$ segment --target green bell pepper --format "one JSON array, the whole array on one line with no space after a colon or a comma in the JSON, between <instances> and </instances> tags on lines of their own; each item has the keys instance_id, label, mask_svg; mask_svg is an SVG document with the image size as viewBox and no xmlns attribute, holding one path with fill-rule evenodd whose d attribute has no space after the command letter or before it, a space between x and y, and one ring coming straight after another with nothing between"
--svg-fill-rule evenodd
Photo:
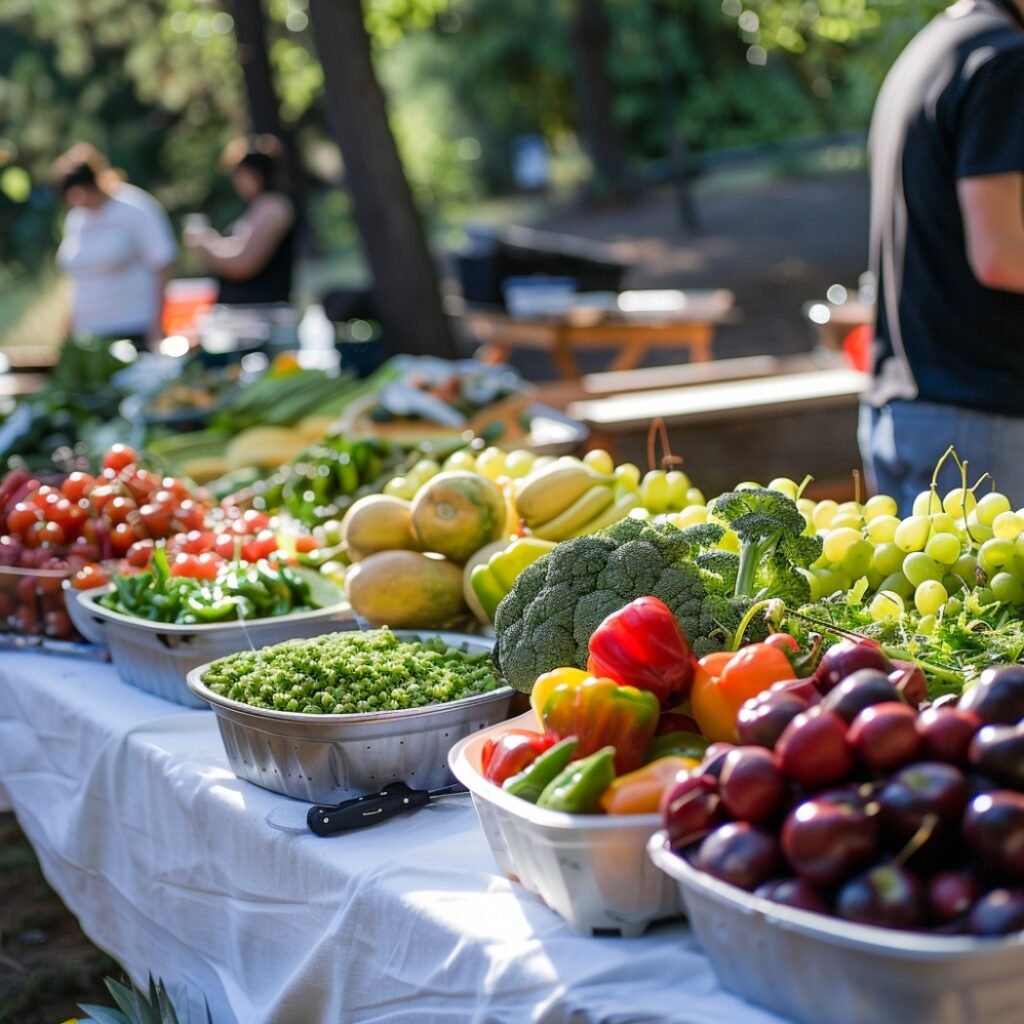
<instances>
[{"instance_id":1,"label":"green bell pepper","mask_svg":"<svg viewBox=\"0 0 1024 1024\"><path fill-rule=\"evenodd\" d=\"M578 745L576 737L569 737L556 744L539 756L522 771L504 781L503 788L510 793L532 803L536 803L545 789L568 765Z\"/></svg>"}]
</instances>

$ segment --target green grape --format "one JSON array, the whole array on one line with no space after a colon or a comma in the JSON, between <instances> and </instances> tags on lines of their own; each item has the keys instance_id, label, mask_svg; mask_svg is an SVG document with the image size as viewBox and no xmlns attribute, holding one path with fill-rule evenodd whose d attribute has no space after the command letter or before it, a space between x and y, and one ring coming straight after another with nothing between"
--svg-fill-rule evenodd
<instances>
[{"instance_id":1,"label":"green grape","mask_svg":"<svg viewBox=\"0 0 1024 1024\"><path fill-rule=\"evenodd\" d=\"M406 474L407 479L415 483L416 487L418 488L438 474L441 470L441 465L433 459L420 459Z\"/></svg>"},{"instance_id":2,"label":"green grape","mask_svg":"<svg viewBox=\"0 0 1024 1024\"><path fill-rule=\"evenodd\" d=\"M842 570L854 580L858 579L868 573L871 567L874 549L870 542L859 539L848 547L840 563Z\"/></svg>"},{"instance_id":3,"label":"green grape","mask_svg":"<svg viewBox=\"0 0 1024 1024\"><path fill-rule=\"evenodd\" d=\"M914 595L914 603L917 610L921 615L934 616L947 600L948 595L942 583L934 579L929 579L922 582L916 587Z\"/></svg>"},{"instance_id":4,"label":"green grape","mask_svg":"<svg viewBox=\"0 0 1024 1024\"><path fill-rule=\"evenodd\" d=\"M919 493L915 498L912 508L912 512L914 516L925 516L942 511L942 501L936 492L929 489Z\"/></svg>"},{"instance_id":5,"label":"green grape","mask_svg":"<svg viewBox=\"0 0 1024 1024\"><path fill-rule=\"evenodd\" d=\"M850 580L843 573L827 569L811 569L812 574L818 579L820 596L822 598L828 597L835 593L848 590L850 586Z\"/></svg>"},{"instance_id":6,"label":"green grape","mask_svg":"<svg viewBox=\"0 0 1024 1024\"><path fill-rule=\"evenodd\" d=\"M903 520L897 529L894 536L894 541L904 552L917 552L923 550L927 542L930 526L930 522L927 515L915 514Z\"/></svg>"},{"instance_id":7,"label":"green grape","mask_svg":"<svg viewBox=\"0 0 1024 1024\"><path fill-rule=\"evenodd\" d=\"M999 514L991 524L995 538L1016 541L1024 529L1024 519L1014 512L1008 511Z\"/></svg>"},{"instance_id":8,"label":"green grape","mask_svg":"<svg viewBox=\"0 0 1024 1024\"><path fill-rule=\"evenodd\" d=\"M585 454L582 461L590 468L601 474L608 475L612 475L615 471L615 464L612 455L607 451L603 449L593 449Z\"/></svg>"},{"instance_id":9,"label":"green grape","mask_svg":"<svg viewBox=\"0 0 1024 1024\"><path fill-rule=\"evenodd\" d=\"M795 501L797 499L798 485L792 480L788 478L775 478L769 482L768 489L779 491Z\"/></svg>"},{"instance_id":10,"label":"green grape","mask_svg":"<svg viewBox=\"0 0 1024 1024\"><path fill-rule=\"evenodd\" d=\"M706 505L707 503L703 493L698 487L690 487L686 493L686 502L687 506L692 505Z\"/></svg>"},{"instance_id":11,"label":"green grape","mask_svg":"<svg viewBox=\"0 0 1024 1024\"><path fill-rule=\"evenodd\" d=\"M903 560L906 556L905 552L894 543L884 543L875 548L871 567L885 576L902 571Z\"/></svg>"},{"instance_id":12,"label":"green grape","mask_svg":"<svg viewBox=\"0 0 1024 1024\"><path fill-rule=\"evenodd\" d=\"M749 490L757 490L761 489L761 485L759 483L751 481L743 481L735 486L734 490L738 491Z\"/></svg>"},{"instance_id":13,"label":"green grape","mask_svg":"<svg viewBox=\"0 0 1024 1024\"><path fill-rule=\"evenodd\" d=\"M829 528L838 508L837 503L830 499L825 499L817 504L812 515L812 521L816 529L820 530Z\"/></svg>"},{"instance_id":14,"label":"green grape","mask_svg":"<svg viewBox=\"0 0 1024 1024\"><path fill-rule=\"evenodd\" d=\"M886 590L878 593L873 599L869 607L869 613L874 621L882 621L901 618L905 609L904 602L900 595L892 591Z\"/></svg>"},{"instance_id":15,"label":"green grape","mask_svg":"<svg viewBox=\"0 0 1024 1024\"><path fill-rule=\"evenodd\" d=\"M640 492L642 505L653 513L657 514L667 511L669 504L669 485L666 473L660 470L654 470L645 474L641 483Z\"/></svg>"},{"instance_id":16,"label":"green grape","mask_svg":"<svg viewBox=\"0 0 1024 1024\"><path fill-rule=\"evenodd\" d=\"M881 516L897 517L898 506L896 501L888 495L880 494L870 498L863 504L863 518L869 522Z\"/></svg>"},{"instance_id":17,"label":"green grape","mask_svg":"<svg viewBox=\"0 0 1024 1024\"><path fill-rule=\"evenodd\" d=\"M863 520L863 507L858 501L847 501L839 504L836 511L837 515L852 515Z\"/></svg>"},{"instance_id":18,"label":"green grape","mask_svg":"<svg viewBox=\"0 0 1024 1024\"><path fill-rule=\"evenodd\" d=\"M916 629L917 633L924 636L929 636L933 634L936 628L937 618L935 614L923 615L919 620Z\"/></svg>"},{"instance_id":19,"label":"green grape","mask_svg":"<svg viewBox=\"0 0 1024 1024\"><path fill-rule=\"evenodd\" d=\"M810 600L814 602L819 600L821 596L821 584L817 575L813 572L798 566L797 571L807 580L810 591Z\"/></svg>"},{"instance_id":20,"label":"green grape","mask_svg":"<svg viewBox=\"0 0 1024 1024\"><path fill-rule=\"evenodd\" d=\"M862 518L858 515L854 515L849 513L843 514L837 513L834 517L829 525L829 530L844 529L851 529L855 530L859 533L864 524Z\"/></svg>"},{"instance_id":21,"label":"green grape","mask_svg":"<svg viewBox=\"0 0 1024 1024\"><path fill-rule=\"evenodd\" d=\"M407 477L401 476L391 478L384 486L384 494L406 500L412 500L418 489L417 485Z\"/></svg>"},{"instance_id":22,"label":"green grape","mask_svg":"<svg viewBox=\"0 0 1024 1024\"><path fill-rule=\"evenodd\" d=\"M954 488L946 494L942 502L944 511L954 519L962 519L969 515L977 505L977 500L971 491L960 488Z\"/></svg>"},{"instance_id":23,"label":"green grape","mask_svg":"<svg viewBox=\"0 0 1024 1024\"><path fill-rule=\"evenodd\" d=\"M1013 542L1001 539L992 539L983 543L978 553L978 563L986 573L991 576L995 570L1000 569L1012 559L1017 552Z\"/></svg>"},{"instance_id":24,"label":"green grape","mask_svg":"<svg viewBox=\"0 0 1024 1024\"><path fill-rule=\"evenodd\" d=\"M992 577L989 586L996 599L1003 603L1016 605L1024 604L1024 584L1015 576L1008 572L1000 572Z\"/></svg>"},{"instance_id":25,"label":"green grape","mask_svg":"<svg viewBox=\"0 0 1024 1024\"><path fill-rule=\"evenodd\" d=\"M944 572L937 562L922 552L914 552L907 555L903 563L903 570L904 574L912 585L917 587L926 581L940 581Z\"/></svg>"},{"instance_id":26,"label":"green grape","mask_svg":"<svg viewBox=\"0 0 1024 1024\"><path fill-rule=\"evenodd\" d=\"M880 587L880 585L885 577L883 573L872 567L864 574L866 579L868 580L869 588L872 592L877 591Z\"/></svg>"},{"instance_id":27,"label":"green grape","mask_svg":"<svg viewBox=\"0 0 1024 1024\"><path fill-rule=\"evenodd\" d=\"M1015 546L1016 552L1018 556L1024 557L1024 533L1015 540Z\"/></svg>"},{"instance_id":28,"label":"green grape","mask_svg":"<svg viewBox=\"0 0 1024 1024\"><path fill-rule=\"evenodd\" d=\"M960 614L963 606L961 601L955 597L951 597L946 603L942 612L943 617L947 617L951 618Z\"/></svg>"},{"instance_id":29,"label":"green grape","mask_svg":"<svg viewBox=\"0 0 1024 1024\"><path fill-rule=\"evenodd\" d=\"M634 492L639 492L641 474L639 468L635 465L631 463L622 463L615 468L614 475L616 482Z\"/></svg>"},{"instance_id":30,"label":"green grape","mask_svg":"<svg viewBox=\"0 0 1024 1024\"><path fill-rule=\"evenodd\" d=\"M822 553L829 562L836 563L841 562L850 547L862 540L859 530L849 528L833 528L824 536Z\"/></svg>"},{"instance_id":31,"label":"green grape","mask_svg":"<svg viewBox=\"0 0 1024 1024\"><path fill-rule=\"evenodd\" d=\"M706 523L708 518L708 510L706 506L702 505L690 505L679 512L675 513L670 517L670 521L680 529L693 525Z\"/></svg>"},{"instance_id":32,"label":"green grape","mask_svg":"<svg viewBox=\"0 0 1024 1024\"><path fill-rule=\"evenodd\" d=\"M964 531L975 544L981 544L993 538L994 534L991 524L982 523L978 518L977 508L969 514L964 527Z\"/></svg>"},{"instance_id":33,"label":"green grape","mask_svg":"<svg viewBox=\"0 0 1024 1024\"><path fill-rule=\"evenodd\" d=\"M533 452L526 449L517 449L507 454L505 465L505 471L508 476L517 479L525 477L531 470L535 463L536 457Z\"/></svg>"},{"instance_id":34,"label":"green grape","mask_svg":"<svg viewBox=\"0 0 1024 1024\"><path fill-rule=\"evenodd\" d=\"M956 593L963 589L965 585L963 580L958 576L950 574L943 576L942 582L948 593L951 594Z\"/></svg>"},{"instance_id":35,"label":"green grape","mask_svg":"<svg viewBox=\"0 0 1024 1024\"><path fill-rule=\"evenodd\" d=\"M908 601L912 596L914 591L914 587L907 579L902 571L892 574L887 577L880 583L878 588L879 592L884 591L891 591L896 593Z\"/></svg>"},{"instance_id":36,"label":"green grape","mask_svg":"<svg viewBox=\"0 0 1024 1024\"><path fill-rule=\"evenodd\" d=\"M954 564L952 570L952 574L964 580L967 585L971 587L975 585L976 581L978 561L976 556L969 554L965 554L960 556Z\"/></svg>"},{"instance_id":37,"label":"green grape","mask_svg":"<svg viewBox=\"0 0 1024 1024\"><path fill-rule=\"evenodd\" d=\"M1007 497L999 492L992 492L983 496L978 502L972 514L976 516L978 522L984 525L991 526L998 515L1002 513L1011 511L1012 507Z\"/></svg>"},{"instance_id":38,"label":"green grape","mask_svg":"<svg viewBox=\"0 0 1024 1024\"><path fill-rule=\"evenodd\" d=\"M895 515L881 514L867 521L866 530L869 539L876 544L881 544L893 541L897 530L900 524L900 520Z\"/></svg>"},{"instance_id":39,"label":"green grape","mask_svg":"<svg viewBox=\"0 0 1024 1024\"><path fill-rule=\"evenodd\" d=\"M444 469L450 471L463 471L474 472L476 467L476 459L472 452L467 449L462 449L453 453L447 457L444 463Z\"/></svg>"},{"instance_id":40,"label":"green grape","mask_svg":"<svg viewBox=\"0 0 1024 1024\"><path fill-rule=\"evenodd\" d=\"M949 533L939 533L930 537L925 547L925 554L937 562L947 566L954 565L961 555L961 544L957 537Z\"/></svg>"},{"instance_id":41,"label":"green grape","mask_svg":"<svg viewBox=\"0 0 1024 1024\"><path fill-rule=\"evenodd\" d=\"M687 493L691 487L691 483L686 474L678 470L671 470L666 475L668 487L668 503L670 508L681 510L687 506Z\"/></svg>"},{"instance_id":42,"label":"green grape","mask_svg":"<svg viewBox=\"0 0 1024 1024\"><path fill-rule=\"evenodd\" d=\"M817 503L810 499L802 497L796 500L798 510L804 515L805 519L812 520Z\"/></svg>"},{"instance_id":43,"label":"green grape","mask_svg":"<svg viewBox=\"0 0 1024 1024\"><path fill-rule=\"evenodd\" d=\"M997 599L990 587L980 587L975 590L974 595L975 600L978 606L982 608L992 604L997 603Z\"/></svg>"},{"instance_id":44,"label":"green grape","mask_svg":"<svg viewBox=\"0 0 1024 1024\"><path fill-rule=\"evenodd\" d=\"M506 455L502 450L496 447L487 447L476 458L476 472L489 480L494 481L505 475Z\"/></svg>"},{"instance_id":45,"label":"green grape","mask_svg":"<svg viewBox=\"0 0 1024 1024\"><path fill-rule=\"evenodd\" d=\"M958 536L961 532L957 524L957 521L944 512L940 512L934 514L929 517L930 523L930 536L934 536L940 534L946 534Z\"/></svg>"}]
</instances>

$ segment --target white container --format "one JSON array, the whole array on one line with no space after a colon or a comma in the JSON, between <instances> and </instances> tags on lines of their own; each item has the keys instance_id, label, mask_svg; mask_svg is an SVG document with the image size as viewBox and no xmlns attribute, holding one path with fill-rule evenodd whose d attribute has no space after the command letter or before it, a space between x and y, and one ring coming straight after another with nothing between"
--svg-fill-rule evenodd
<instances>
[{"instance_id":1,"label":"white container","mask_svg":"<svg viewBox=\"0 0 1024 1024\"><path fill-rule=\"evenodd\" d=\"M482 776L481 753L486 740L512 728L537 730L536 718L531 712L466 738L453 747L448 757L454 776L470 790L485 835L502 874L520 883L565 919L575 931L588 935L609 930L630 938L641 935L652 922L679 914L680 904L675 884L653 866L645 851L648 839L662 824L657 814L623 816L575 815L543 809L508 793Z\"/></svg>"},{"instance_id":2,"label":"white container","mask_svg":"<svg viewBox=\"0 0 1024 1024\"><path fill-rule=\"evenodd\" d=\"M802 1024L1019 1024L1024 1017L1024 937L987 940L882 929L784 906L762 899L699 871L671 851L664 831L649 840L650 858L678 884L684 908L697 939L724 986L744 998Z\"/></svg>"},{"instance_id":3,"label":"white container","mask_svg":"<svg viewBox=\"0 0 1024 1024\"><path fill-rule=\"evenodd\" d=\"M191 669L239 651L266 646L290 639L309 637L340 630L358 628L354 614L346 602L317 610L296 611L279 617L195 625L182 625L152 622L113 611L98 604L98 599L109 591L107 586L77 593L77 600L66 601L74 625L88 639L105 644L122 680L131 685L162 698L188 707L205 709L209 706L187 688L186 678Z\"/></svg>"}]
</instances>

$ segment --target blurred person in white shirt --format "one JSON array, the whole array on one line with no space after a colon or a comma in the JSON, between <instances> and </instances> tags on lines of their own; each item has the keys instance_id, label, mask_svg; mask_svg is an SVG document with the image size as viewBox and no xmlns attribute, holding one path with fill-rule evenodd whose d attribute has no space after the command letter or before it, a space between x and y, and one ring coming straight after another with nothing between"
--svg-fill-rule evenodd
<instances>
[{"instance_id":1,"label":"blurred person in white shirt","mask_svg":"<svg viewBox=\"0 0 1024 1024\"><path fill-rule=\"evenodd\" d=\"M162 338L160 322L165 290L178 251L171 225L160 203L146 192L123 181L92 146L79 143L57 160L52 171L56 189L70 209L65 219L63 239L57 254L57 266L71 278L72 302L68 334L130 339L140 350Z\"/></svg>"}]
</instances>

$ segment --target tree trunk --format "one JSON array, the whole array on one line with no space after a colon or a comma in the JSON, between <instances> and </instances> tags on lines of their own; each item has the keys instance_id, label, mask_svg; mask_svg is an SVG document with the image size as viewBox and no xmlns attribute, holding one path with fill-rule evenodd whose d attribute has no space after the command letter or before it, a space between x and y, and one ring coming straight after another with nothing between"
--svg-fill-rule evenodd
<instances>
[{"instance_id":1,"label":"tree trunk","mask_svg":"<svg viewBox=\"0 0 1024 1024\"><path fill-rule=\"evenodd\" d=\"M265 16L261 0L227 0L227 7L233 18L238 60L242 66L249 118L250 130L256 134L269 134L279 139L283 152L284 181L280 184L298 203L304 191L304 176L293 139L281 120L279 99L275 89L268 51Z\"/></svg>"},{"instance_id":2,"label":"tree trunk","mask_svg":"<svg viewBox=\"0 0 1024 1024\"><path fill-rule=\"evenodd\" d=\"M329 128L342 154L347 185L352 196L355 218L372 276L376 304L380 312L385 346L389 354L400 352L453 358L456 354L453 337L443 310L437 273L388 122L384 97L373 69L370 40L364 24L361 0L310 0L310 13L315 41L321 58L325 80L325 102Z\"/></svg>"},{"instance_id":3,"label":"tree trunk","mask_svg":"<svg viewBox=\"0 0 1024 1024\"><path fill-rule=\"evenodd\" d=\"M607 58L611 35L611 24L603 0L578 0L571 30L577 58L577 85L580 119L585 145L596 170L599 191L627 194L633 191L635 185L628 172L624 145L613 115L612 94L607 67Z\"/></svg>"}]
</instances>

